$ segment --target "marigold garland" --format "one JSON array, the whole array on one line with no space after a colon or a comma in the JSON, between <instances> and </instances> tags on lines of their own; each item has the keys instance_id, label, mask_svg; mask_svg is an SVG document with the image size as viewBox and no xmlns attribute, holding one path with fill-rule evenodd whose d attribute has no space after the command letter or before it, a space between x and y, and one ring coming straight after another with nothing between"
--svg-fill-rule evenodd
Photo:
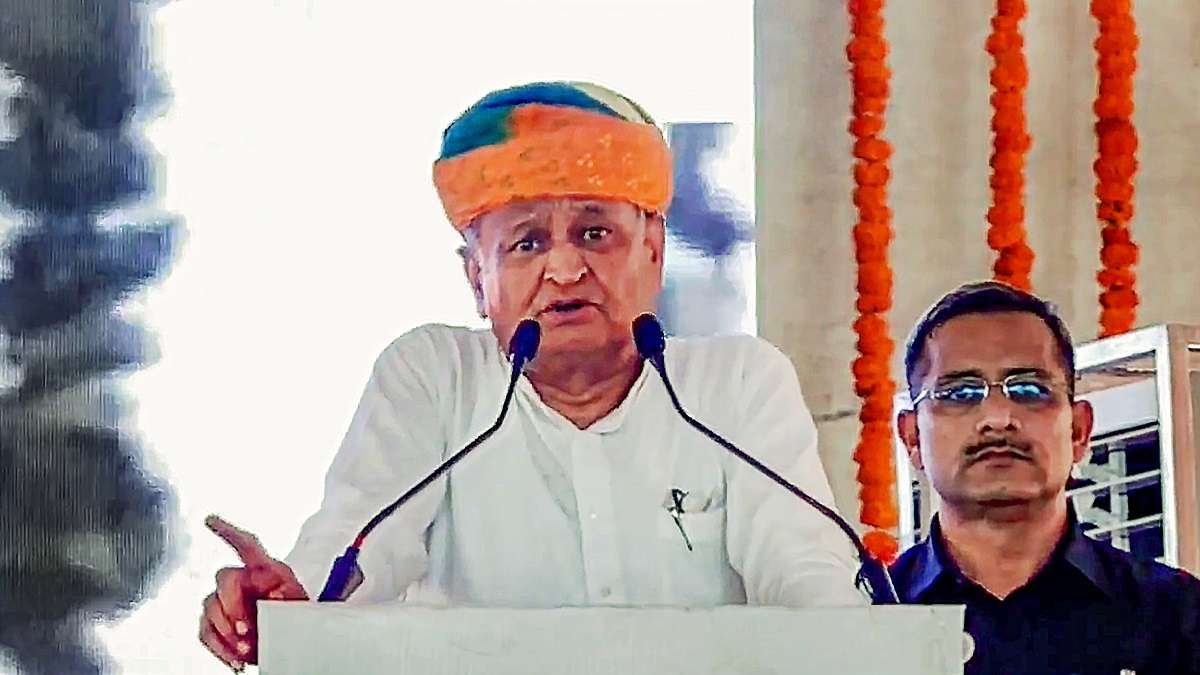
<instances>
[{"instance_id":1,"label":"marigold garland","mask_svg":"<svg viewBox=\"0 0 1200 675\"><path fill-rule=\"evenodd\" d=\"M1026 242L1023 195L1025 156L1032 143L1027 130L1024 109L1024 93L1028 80L1028 73L1019 23L1026 13L1025 0L997 0L997 11L991 22L993 31L987 39L986 49L993 57L994 63L990 76L994 91L991 97L992 108L993 152L990 159L993 203L986 216L990 226L987 236L988 246L999 253L993 267L994 278L1024 290L1031 289L1030 275L1034 259L1033 251Z\"/></svg>"},{"instance_id":2,"label":"marigold garland","mask_svg":"<svg viewBox=\"0 0 1200 675\"><path fill-rule=\"evenodd\" d=\"M1138 259L1139 249L1132 239L1128 225L1133 216L1134 177L1137 169L1136 153L1138 141L1132 118L1134 108L1133 85L1138 41L1131 0L1091 0L1091 13L1099 22L1099 36L1095 41L1099 84L1094 109L1097 119L1095 127L1098 143L1098 156L1093 165L1096 177L1097 215L1102 224L1101 271L1096 276L1103 290L1100 294L1100 336L1105 337L1125 332L1133 328L1139 299L1135 289L1136 278L1133 269Z\"/></svg>"},{"instance_id":3,"label":"marigold garland","mask_svg":"<svg viewBox=\"0 0 1200 675\"><path fill-rule=\"evenodd\" d=\"M859 416L862 427L854 458L859 465L857 476L860 487L860 522L875 528L864 536L864 545L875 558L890 563L898 553L898 541L889 531L898 525L891 418L895 385L889 372L893 348L885 316L892 305L892 272L887 258L891 235L891 212L887 205L887 184L891 176L888 161L893 150L883 136L890 75L885 62L888 46L883 34L882 0L849 0L852 38L847 47L853 86L852 119L848 128L855 139L854 200L859 217L853 231L857 264L858 318L854 323L859 355L852 366L856 394L863 400Z\"/></svg>"}]
</instances>

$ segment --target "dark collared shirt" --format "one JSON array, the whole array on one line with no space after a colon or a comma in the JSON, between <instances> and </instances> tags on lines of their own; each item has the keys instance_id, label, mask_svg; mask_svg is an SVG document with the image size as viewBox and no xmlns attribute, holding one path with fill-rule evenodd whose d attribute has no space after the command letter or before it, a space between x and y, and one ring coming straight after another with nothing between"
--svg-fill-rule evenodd
<instances>
[{"instance_id":1,"label":"dark collared shirt","mask_svg":"<svg viewBox=\"0 0 1200 675\"><path fill-rule=\"evenodd\" d=\"M946 552L936 516L928 538L905 552L890 570L902 602L912 604L965 604L965 628L974 640L974 654L964 667L967 675L1057 674L1116 675L1128 670L1137 674L1200 673L1200 581L1186 573L1157 563L1146 563L1081 533L1072 511L1068 528L1048 563L1028 583L1001 601L964 576Z\"/></svg>"}]
</instances>

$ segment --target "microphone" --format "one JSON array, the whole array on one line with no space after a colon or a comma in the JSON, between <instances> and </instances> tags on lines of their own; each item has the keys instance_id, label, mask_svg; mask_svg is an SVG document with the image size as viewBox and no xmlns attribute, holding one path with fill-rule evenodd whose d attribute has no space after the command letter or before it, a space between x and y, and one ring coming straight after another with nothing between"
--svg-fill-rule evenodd
<instances>
[{"instance_id":1,"label":"microphone","mask_svg":"<svg viewBox=\"0 0 1200 675\"><path fill-rule=\"evenodd\" d=\"M856 578L856 586L865 587L874 604L898 604L899 600L894 585L886 568L883 564L871 556L853 529L840 515L811 496L689 415L680 403L666 371L664 357L666 338L661 324L653 314L645 313L635 319L632 326L633 338L639 354L651 364L658 373L676 411L690 425L710 439L815 509L836 524L850 540L860 559L861 566Z\"/></svg>"},{"instance_id":2,"label":"microphone","mask_svg":"<svg viewBox=\"0 0 1200 675\"><path fill-rule=\"evenodd\" d=\"M494 423L462 449L444 461L429 474L377 514L366 524L346 551L334 561L325 585L318 599L320 602L341 601L347 599L363 580L363 574L357 562L358 555L366 538L377 526L405 503L428 486L498 430L506 417L518 379L527 363L535 357L540 344L541 328L534 319L524 319L518 325L509 341L509 352L512 364L510 378L500 412Z\"/></svg>"}]
</instances>

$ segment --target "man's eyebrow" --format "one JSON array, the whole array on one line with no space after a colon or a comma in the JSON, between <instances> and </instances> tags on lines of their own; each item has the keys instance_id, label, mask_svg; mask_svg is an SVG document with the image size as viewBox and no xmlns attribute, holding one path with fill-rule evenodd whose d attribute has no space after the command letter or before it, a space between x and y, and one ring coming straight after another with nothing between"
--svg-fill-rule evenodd
<instances>
[{"instance_id":1,"label":"man's eyebrow","mask_svg":"<svg viewBox=\"0 0 1200 675\"><path fill-rule=\"evenodd\" d=\"M1030 366L1022 366L1009 368L1003 371L1003 377L1006 378L1015 375L1033 375L1046 377L1050 377L1050 372L1041 368ZM971 377L986 378L982 370L976 369L963 369L944 373L938 377L938 381L944 381Z\"/></svg>"},{"instance_id":2,"label":"man's eyebrow","mask_svg":"<svg viewBox=\"0 0 1200 675\"><path fill-rule=\"evenodd\" d=\"M532 227L538 224L536 213L529 212L517 214L512 220L504 223L503 228L506 233L512 233L524 228Z\"/></svg>"},{"instance_id":3,"label":"man's eyebrow","mask_svg":"<svg viewBox=\"0 0 1200 675\"><path fill-rule=\"evenodd\" d=\"M606 205L596 202L587 202L582 205L582 213L589 215L608 215L608 208Z\"/></svg>"},{"instance_id":4,"label":"man's eyebrow","mask_svg":"<svg viewBox=\"0 0 1200 675\"><path fill-rule=\"evenodd\" d=\"M981 378L985 376L982 371L977 369L960 369L962 370L951 371L943 374L938 377L938 381L958 379L972 377L977 377Z\"/></svg>"},{"instance_id":5,"label":"man's eyebrow","mask_svg":"<svg viewBox=\"0 0 1200 675\"><path fill-rule=\"evenodd\" d=\"M1030 367L1016 367L1005 370L1003 375L1006 377L1010 377L1014 375L1033 375L1047 378L1051 376L1051 372L1042 368L1029 366Z\"/></svg>"}]
</instances>

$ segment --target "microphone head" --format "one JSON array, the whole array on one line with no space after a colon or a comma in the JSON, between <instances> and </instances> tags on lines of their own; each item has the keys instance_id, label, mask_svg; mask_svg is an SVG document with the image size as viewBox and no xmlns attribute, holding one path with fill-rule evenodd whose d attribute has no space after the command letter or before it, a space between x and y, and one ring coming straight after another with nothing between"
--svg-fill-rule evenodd
<instances>
[{"instance_id":1,"label":"microphone head","mask_svg":"<svg viewBox=\"0 0 1200 675\"><path fill-rule=\"evenodd\" d=\"M540 343L540 336L541 332L540 325L536 320L527 318L522 320L517 326L510 340L509 347L509 353L514 361L523 364L531 360L536 356Z\"/></svg>"},{"instance_id":2,"label":"microphone head","mask_svg":"<svg viewBox=\"0 0 1200 675\"><path fill-rule=\"evenodd\" d=\"M634 320L632 326L632 331L635 344L639 353L643 358L652 360L662 355L666 347L665 343L666 339L662 326L654 314L645 312Z\"/></svg>"}]
</instances>

